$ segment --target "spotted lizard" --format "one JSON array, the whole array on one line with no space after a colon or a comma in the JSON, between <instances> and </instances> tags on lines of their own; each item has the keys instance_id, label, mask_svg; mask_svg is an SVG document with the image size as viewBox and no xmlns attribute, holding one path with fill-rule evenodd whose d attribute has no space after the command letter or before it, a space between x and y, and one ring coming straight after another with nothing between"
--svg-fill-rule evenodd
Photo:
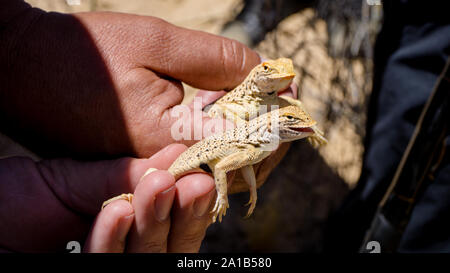
<instances>
[{"instance_id":1,"label":"spotted lizard","mask_svg":"<svg viewBox=\"0 0 450 273\"><path fill-rule=\"evenodd\" d=\"M255 175L251 166L263 160L277 147L277 143L288 142L311 136L315 131L311 128L317 124L304 110L296 106L288 106L261 115L238 127L221 133L214 134L198 142L186 150L176 159L168 170L176 179L198 168L210 170L214 176L217 195L216 201L212 211L213 215L212 221L215 222L217 218L221 221L229 206L227 192L227 172L241 169L244 177L250 188L250 201L246 204L250 205L247 216L251 215L256 205L257 196L256 181ZM131 201L132 194L124 194L105 201L103 207L116 199L126 199Z\"/></svg>"},{"instance_id":2,"label":"spotted lizard","mask_svg":"<svg viewBox=\"0 0 450 273\"><path fill-rule=\"evenodd\" d=\"M234 121L238 127L230 132L239 138L232 140L229 132L205 139L192 146L173 163L169 170L176 178L193 169L206 167L212 171L215 178L216 188L218 195L213 212L213 222L218 216L220 222L228 206L226 172L232 170L241 169L242 174L250 189L250 207L246 216L251 215L256 205L257 196L256 191L256 179L252 166L268 156L270 152L261 153L260 148L268 143L255 143L240 145L241 137L249 138L255 134L246 133L253 123L247 124L251 120L265 110L270 111L274 108L292 106L285 109L295 109L296 119L306 122L298 128L308 129L308 133L302 132L300 138L307 137L314 146L325 144L326 140L300 101L284 96L277 96L278 92L287 88L295 77L292 61L284 58L268 61L256 66L242 83L213 104L207 111L210 117L222 117ZM131 201L132 194L124 194L105 201L103 207L112 201L118 199L126 199ZM256 151L257 155L254 159L248 157ZM227 162L232 165L231 169ZM258 123L259 119L253 122ZM295 140L291 139L283 142ZM216 147L221 147L218 151ZM193 155L197 155L197 160ZM147 173L154 170L150 169Z\"/></svg>"},{"instance_id":3,"label":"spotted lizard","mask_svg":"<svg viewBox=\"0 0 450 273\"><path fill-rule=\"evenodd\" d=\"M222 97L205 109L210 117L222 117L231 120L237 124L250 120L256 116L261 112L271 111L274 106L278 107L282 107L290 105L295 105L307 112L302 103L298 100L285 96L278 96L278 92L286 89L291 83L295 76L294 67L292 61L287 58L281 58L274 60L268 60L254 67L244 81L234 89ZM312 145L316 147L327 143L323 133L317 126L313 126L314 134L307 139Z\"/></svg>"}]
</instances>

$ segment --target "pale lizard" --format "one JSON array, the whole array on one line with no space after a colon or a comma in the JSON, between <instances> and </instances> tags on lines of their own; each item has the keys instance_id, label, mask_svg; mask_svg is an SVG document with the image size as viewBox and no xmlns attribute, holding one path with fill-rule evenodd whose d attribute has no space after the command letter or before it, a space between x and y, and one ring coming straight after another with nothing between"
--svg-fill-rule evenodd
<instances>
[{"instance_id":1,"label":"pale lizard","mask_svg":"<svg viewBox=\"0 0 450 273\"><path fill-rule=\"evenodd\" d=\"M261 112L270 111L276 106L276 108L294 105L300 108L305 116L310 116L300 101L286 96L278 96L278 92L287 88L292 81L295 75L294 68L291 60L286 58L266 61L255 67L241 84L214 103L208 111L209 117L222 117L234 121L239 127L255 117ZM252 213L256 203L256 187L255 176L252 165L260 161L254 162L249 162L245 165L241 166L241 172L250 189L251 197L249 202L251 206L249 210L248 215ZM324 144L327 142L322 133L317 127L315 123L309 128L313 130L308 139L314 146ZM105 202L103 206L116 199L126 199L131 200L132 194L123 194L123 195L113 198ZM169 170L174 169L184 164L182 159L177 159ZM209 151L215 148L214 146L207 148L207 153L213 153ZM191 148L206 144L202 141ZM203 163L199 165L209 166L208 163ZM215 211L217 212L217 206L218 198L216 204ZM173 172L175 177L177 172ZM218 182L216 178L216 188ZM267 157L270 153L263 157ZM218 187L217 192L220 193ZM217 215L216 212L214 219Z\"/></svg>"},{"instance_id":2,"label":"pale lizard","mask_svg":"<svg viewBox=\"0 0 450 273\"><path fill-rule=\"evenodd\" d=\"M212 171L215 181L217 197L213 210L213 223L218 218L220 222L228 209L227 182L226 173L233 170L241 169L245 179L249 185L250 191L249 209L247 215L251 215L255 207L257 198L256 181L255 175L251 166L266 158L274 149L273 144L292 141L313 135L315 131L311 128L317 123L304 110L296 106L289 106L269 112L251 120L231 130L215 134L208 137L190 147L177 158L168 170L176 179L189 172L198 168L206 168ZM133 194L124 194L106 201L103 206L117 199L126 199L131 200Z\"/></svg>"},{"instance_id":3,"label":"pale lizard","mask_svg":"<svg viewBox=\"0 0 450 273\"><path fill-rule=\"evenodd\" d=\"M281 58L274 60L267 60L254 67L246 78L242 83L212 104L208 105L205 109L209 116L214 118L221 117L232 121L238 125L249 121L262 112L270 111L275 108L284 107L290 105L294 105L300 108L306 113L308 112L300 101L287 96L279 96L278 93L288 88L295 76L294 66L291 60L287 58ZM310 128L315 132L307 140L315 147L326 144L327 142L322 131L315 125ZM242 177L236 176L234 180L235 185L248 182L248 173L254 173L253 166L249 165L241 169Z\"/></svg>"},{"instance_id":4,"label":"pale lizard","mask_svg":"<svg viewBox=\"0 0 450 273\"><path fill-rule=\"evenodd\" d=\"M274 60L268 60L254 67L244 81L234 89L219 99L211 105L204 107L210 117L222 117L231 120L237 124L250 120L260 113L260 111L264 112L271 111L274 105L278 108L290 105L295 105L307 112L305 108L300 101L286 96L278 96L278 92L288 88L295 76L294 67L292 61L287 58L281 58ZM314 134L307 139L314 147L325 144L328 141L324 138L323 133L317 126L313 126Z\"/></svg>"}]
</instances>

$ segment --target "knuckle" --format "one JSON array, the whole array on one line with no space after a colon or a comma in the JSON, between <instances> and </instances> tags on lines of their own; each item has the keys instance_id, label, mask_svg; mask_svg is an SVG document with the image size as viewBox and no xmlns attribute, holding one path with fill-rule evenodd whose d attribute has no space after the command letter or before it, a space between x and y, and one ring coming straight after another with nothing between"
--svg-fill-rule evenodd
<instances>
[{"instance_id":1,"label":"knuckle","mask_svg":"<svg viewBox=\"0 0 450 273\"><path fill-rule=\"evenodd\" d=\"M205 235L205 231L203 230L197 230L192 232L188 232L184 234L179 238L178 243L180 246L184 246L185 248L194 249L199 249Z\"/></svg>"},{"instance_id":2,"label":"knuckle","mask_svg":"<svg viewBox=\"0 0 450 273\"><path fill-rule=\"evenodd\" d=\"M166 246L165 242L151 240L143 243L143 250L144 248L145 252L152 253L160 253L165 252L166 249L165 244Z\"/></svg>"},{"instance_id":3,"label":"knuckle","mask_svg":"<svg viewBox=\"0 0 450 273\"><path fill-rule=\"evenodd\" d=\"M243 80L247 73L245 73L244 68L245 68L244 61L244 57L245 55L243 46L238 42L234 40L226 39L222 40L221 48L222 52L221 53L223 68L223 74L226 79L227 80L234 85L238 84ZM230 86L227 88L234 88L234 86Z\"/></svg>"}]
</instances>

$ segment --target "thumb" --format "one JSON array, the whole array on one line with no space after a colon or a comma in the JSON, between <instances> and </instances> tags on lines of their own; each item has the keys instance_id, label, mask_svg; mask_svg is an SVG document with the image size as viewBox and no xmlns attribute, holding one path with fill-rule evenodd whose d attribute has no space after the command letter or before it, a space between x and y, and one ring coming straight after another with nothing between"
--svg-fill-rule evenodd
<instances>
[{"instance_id":1,"label":"thumb","mask_svg":"<svg viewBox=\"0 0 450 273\"><path fill-rule=\"evenodd\" d=\"M143 35L142 44L138 46L141 52L137 56L137 62L142 63L144 67L156 72L184 82L194 87L209 90L229 90L233 88L243 81L253 67L260 63L260 58L257 53L239 42L234 40L200 31L192 30L176 26L159 19L152 17L144 17L146 20L134 21L132 26L136 28L142 27L146 32L150 31L150 35Z\"/></svg>"},{"instance_id":2,"label":"thumb","mask_svg":"<svg viewBox=\"0 0 450 273\"><path fill-rule=\"evenodd\" d=\"M186 83L197 88L209 90L229 90L242 82L253 67L260 63L260 57L257 53L238 41L208 33L176 26L156 17L131 15L132 14L96 12L92 13L81 13L73 15L89 29L95 29L100 38L105 29L97 27L106 25L111 36L117 38L122 52L127 50L127 58L141 68L145 68L157 73Z\"/></svg>"}]
</instances>

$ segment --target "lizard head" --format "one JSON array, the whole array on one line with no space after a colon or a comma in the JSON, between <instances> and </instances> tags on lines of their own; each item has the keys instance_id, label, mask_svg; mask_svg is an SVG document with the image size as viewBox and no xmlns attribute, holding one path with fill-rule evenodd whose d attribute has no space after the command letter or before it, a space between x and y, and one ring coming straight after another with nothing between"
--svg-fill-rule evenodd
<instances>
[{"instance_id":1,"label":"lizard head","mask_svg":"<svg viewBox=\"0 0 450 273\"><path fill-rule=\"evenodd\" d=\"M295 75L293 64L291 60L286 58L278 58L280 59L266 61L260 64L253 69L253 80L256 85L261 92L266 93L271 95L279 91L287 88L291 83Z\"/></svg>"},{"instance_id":2,"label":"lizard head","mask_svg":"<svg viewBox=\"0 0 450 273\"><path fill-rule=\"evenodd\" d=\"M300 108L296 106L289 106L278 109L279 121L279 135L282 142L286 142L308 137L314 134L314 129L312 128L316 123L316 121L312 119L310 115Z\"/></svg>"}]
</instances>

